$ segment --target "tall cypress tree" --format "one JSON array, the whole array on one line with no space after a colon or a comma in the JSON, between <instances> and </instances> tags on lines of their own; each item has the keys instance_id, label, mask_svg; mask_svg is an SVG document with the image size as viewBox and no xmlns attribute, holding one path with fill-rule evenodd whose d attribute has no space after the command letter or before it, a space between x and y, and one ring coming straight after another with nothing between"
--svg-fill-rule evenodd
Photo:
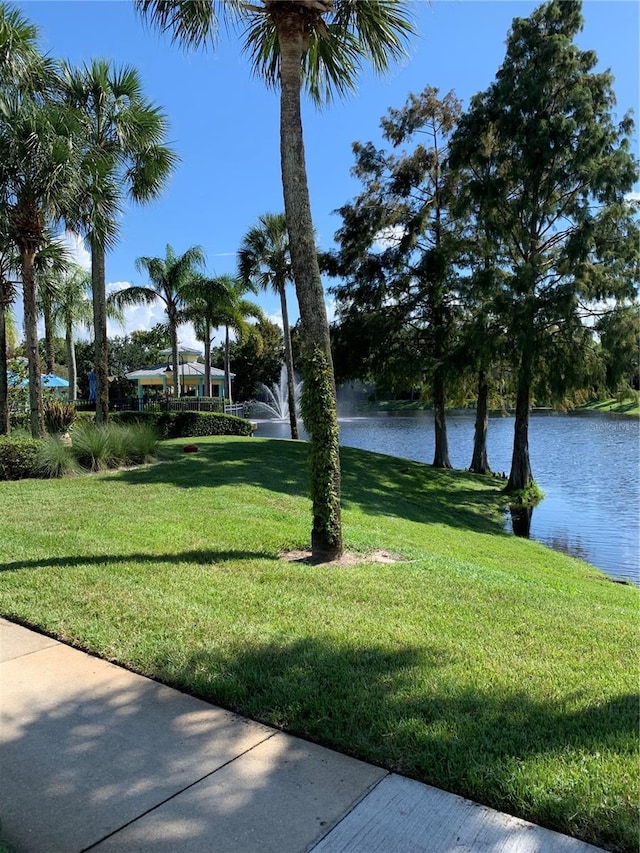
<instances>
[{"instance_id":1,"label":"tall cypress tree","mask_svg":"<svg viewBox=\"0 0 640 853\"><path fill-rule=\"evenodd\" d=\"M580 0L552 0L539 7L529 18L515 18L508 37L506 56L493 85L473 98L469 110L460 122L451 147L452 162L471 171L469 188L485 225L497 241L497 250L507 259L508 285L503 306L512 339L517 375L517 396L513 453L508 490L524 490L532 480L528 443L529 412L536 373L542 363L549 365L560 355L566 360L576 356L567 345L572 328L579 333L581 308L590 300L629 295L637 289L637 226L624 197L637 178L637 165L629 149L633 123L628 115L617 125L612 111L615 105L612 74L596 72L597 57L593 51L582 51L573 43L583 24ZM559 376L564 370L559 362L554 367ZM621 258L627 272L620 274Z\"/></svg>"}]
</instances>

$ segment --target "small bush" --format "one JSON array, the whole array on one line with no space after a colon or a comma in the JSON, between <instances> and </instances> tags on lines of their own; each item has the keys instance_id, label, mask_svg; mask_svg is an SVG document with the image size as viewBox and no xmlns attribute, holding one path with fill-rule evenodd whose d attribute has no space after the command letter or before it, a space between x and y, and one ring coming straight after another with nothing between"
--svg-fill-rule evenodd
<instances>
[{"instance_id":1,"label":"small bush","mask_svg":"<svg viewBox=\"0 0 640 853\"><path fill-rule=\"evenodd\" d=\"M143 464L154 461L159 438L157 430L154 425L142 423L135 426L128 427L129 436L128 461L134 464Z\"/></svg>"},{"instance_id":2,"label":"small bush","mask_svg":"<svg viewBox=\"0 0 640 853\"><path fill-rule=\"evenodd\" d=\"M113 440L109 435L108 428L101 428L85 421L77 425L73 432L72 441L73 454L81 467L90 471L99 471L109 467L113 454Z\"/></svg>"},{"instance_id":3,"label":"small bush","mask_svg":"<svg viewBox=\"0 0 640 853\"><path fill-rule=\"evenodd\" d=\"M38 453L41 442L31 438L4 437L0 438L0 480L16 480L26 478L34 478L40 476L38 465Z\"/></svg>"},{"instance_id":4,"label":"small bush","mask_svg":"<svg viewBox=\"0 0 640 853\"><path fill-rule=\"evenodd\" d=\"M158 438L156 430L149 424L124 425L120 423L110 423L104 427L98 427L89 423L79 423L73 432L72 443L73 454L80 465L87 470L96 471L118 467L125 464L141 464L153 460Z\"/></svg>"},{"instance_id":5,"label":"small bush","mask_svg":"<svg viewBox=\"0 0 640 853\"><path fill-rule=\"evenodd\" d=\"M58 478L63 476L78 473L82 470L75 457L71 447L63 442L58 435L49 435L39 443L37 458L38 474L45 478Z\"/></svg>"},{"instance_id":6,"label":"small bush","mask_svg":"<svg viewBox=\"0 0 640 853\"><path fill-rule=\"evenodd\" d=\"M63 434L67 432L73 424L76 419L77 414L75 406L70 403L63 403L56 400L48 400L44 403L43 414L45 426L48 433L59 434Z\"/></svg>"}]
</instances>

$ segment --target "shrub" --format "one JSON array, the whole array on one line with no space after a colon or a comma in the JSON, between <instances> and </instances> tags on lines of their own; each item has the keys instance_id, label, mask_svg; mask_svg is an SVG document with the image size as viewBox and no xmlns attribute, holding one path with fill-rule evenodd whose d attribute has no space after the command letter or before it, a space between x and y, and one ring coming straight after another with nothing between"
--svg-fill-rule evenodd
<instances>
[{"instance_id":1,"label":"shrub","mask_svg":"<svg viewBox=\"0 0 640 853\"><path fill-rule=\"evenodd\" d=\"M234 416L217 413L192 411L178 412L145 412L124 411L111 414L109 422L132 424L138 423L153 424L160 438L176 438L213 435L233 435L248 436L252 435L254 427L250 421Z\"/></svg>"},{"instance_id":2,"label":"shrub","mask_svg":"<svg viewBox=\"0 0 640 853\"><path fill-rule=\"evenodd\" d=\"M39 444L37 456L38 474L45 478L57 478L71 474L79 473L81 469L73 453L71 446L64 443L58 435L48 435Z\"/></svg>"},{"instance_id":3,"label":"shrub","mask_svg":"<svg viewBox=\"0 0 640 853\"><path fill-rule=\"evenodd\" d=\"M135 464L143 464L149 462L154 461L158 442L158 434L156 428L152 424L146 423L123 427L127 433L127 446L126 461Z\"/></svg>"},{"instance_id":4,"label":"shrub","mask_svg":"<svg viewBox=\"0 0 640 853\"><path fill-rule=\"evenodd\" d=\"M94 471L117 467L124 464L139 464L153 460L158 438L155 428L149 424L138 424L126 425L119 423L110 423L104 427L82 422L74 429L72 441L73 454L80 465L86 469Z\"/></svg>"},{"instance_id":5,"label":"shrub","mask_svg":"<svg viewBox=\"0 0 640 853\"><path fill-rule=\"evenodd\" d=\"M73 432L72 443L73 454L80 465L84 468L91 471L99 471L108 467L113 455L113 440L109 435L108 427L101 428L87 422L82 422L77 425Z\"/></svg>"},{"instance_id":6,"label":"shrub","mask_svg":"<svg viewBox=\"0 0 640 853\"><path fill-rule=\"evenodd\" d=\"M75 406L70 403L63 403L56 400L48 400L44 403L43 412L44 422L48 433L63 434L67 432L75 421L77 414Z\"/></svg>"},{"instance_id":7,"label":"shrub","mask_svg":"<svg viewBox=\"0 0 640 853\"><path fill-rule=\"evenodd\" d=\"M0 480L14 480L40 476L38 465L38 453L41 442L32 438L3 437L0 440Z\"/></svg>"}]
</instances>

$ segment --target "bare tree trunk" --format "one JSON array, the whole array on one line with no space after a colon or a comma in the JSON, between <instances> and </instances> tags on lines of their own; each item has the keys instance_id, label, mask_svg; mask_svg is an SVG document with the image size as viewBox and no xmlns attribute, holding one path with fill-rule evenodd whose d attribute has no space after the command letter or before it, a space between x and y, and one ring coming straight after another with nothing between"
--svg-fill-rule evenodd
<instances>
[{"instance_id":1,"label":"bare tree trunk","mask_svg":"<svg viewBox=\"0 0 640 853\"><path fill-rule=\"evenodd\" d=\"M441 369L437 367L434 373L433 387L434 405L435 443L435 448L433 466L437 468L445 468L449 469L452 467L449 459L446 420L446 407L444 383Z\"/></svg>"},{"instance_id":2,"label":"bare tree trunk","mask_svg":"<svg viewBox=\"0 0 640 853\"><path fill-rule=\"evenodd\" d=\"M306 171L300 104L301 86L301 64L304 50L305 20L298 6L283 4L282 14L277 18L277 32L280 50L281 112L280 120L282 181L293 274L303 330L305 396L304 414L306 427L310 437L310 481L313 510L312 553L315 559L334 559L343 552L340 500L340 474L339 439L334 375L330 346L329 329L316 251Z\"/></svg>"},{"instance_id":3,"label":"bare tree trunk","mask_svg":"<svg viewBox=\"0 0 640 853\"><path fill-rule=\"evenodd\" d=\"M479 474L487 474L490 470L487 449L488 415L488 398L489 388L486 373L481 367L478 373L478 388L473 452L470 471Z\"/></svg>"},{"instance_id":4,"label":"bare tree trunk","mask_svg":"<svg viewBox=\"0 0 640 853\"><path fill-rule=\"evenodd\" d=\"M517 491L526 488L533 479L530 464L528 440L528 434L530 399L530 385L527 379L528 371L528 364L521 371L518 383L514 432L514 440L511 469L506 491ZM523 353L523 360L527 357Z\"/></svg>"},{"instance_id":5,"label":"bare tree trunk","mask_svg":"<svg viewBox=\"0 0 640 853\"><path fill-rule=\"evenodd\" d=\"M44 427L41 382L41 367L38 343L38 317L36 303L36 284L34 272L35 247L20 248L23 289L24 309L24 324L29 376L29 393L30 425L32 437L37 438L44 436Z\"/></svg>"},{"instance_id":6,"label":"bare tree trunk","mask_svg":"<svg viewBox=\"0 0 640 853\"><path fill-rule=\"evenodd\" d=\"M44 321L45 344L46 362L46 374L53 374L55 369L55 352L54 327L51 309L50 299L48 297L44 303L43 315Z\"/></svg>"},{"instance_id":7,"label":"bare tree trunk","mask_svg":"<svg viewBox=\"0 0 640 853\"><path fill-rule=\"evenodd\" d=\"M170 333L172 354L173 370L173 382L174 398L177 399L181 396L180 377L179 372L179 356L178 347L177 328L175 323L170 320Z\"/></svg>"},{"instance_id":8,"label":"bare tree trunk","mask_svg":"<svg viewBox=\"0 0 640 853\"><path fill-rule=\"evenodd\" d=\"M206 397L211 397L211 345L210 330L207 329L204 336L204 352L205 372L204 381L205 389L204 387Z\"/></svg>"},{"instance_id":9,"label":"bare tree trunk","mask_svg":"<svg viewBox=\"0 0 640 853\"><path fill-rule=\"evenodd\" d=\"M284 284L278 288L281 302L281 308L283 320L283 330L285 354L285 360L287 371L287 384L289 415L291 434L291 438L296 440L299 438L296 409L295 388L295 379L292 347L285 288Z\"/></svg>"},{"instance_id":10,"label":"bare tree trunk","mask_svg":"<svg viewBox=\"0 0 640 853\"><path fill-rule=\"evenodd\" d=\"M105 256L104 247L94 234L90 236L92 263L92 287L95 351L95 361L94 368L96 379L96 413L95 420L98 425L107 424L109 412L108 352L107 333L105 267Z\"/></svg>"},{"instance_id":11,"label":"bare tree trunk","mask_svg":"<svg viewBox=\"0 0 640 853\"><path fill-rule=\"evenodd\" d=\"M67 321L65 333L65 343L69 385L68 390L68 402L75 402L77 399L77 369L75 351L75 344L73 334L73 324Z\"/></svg>"},{"instance_id":12,"label":"bare tree trunk","mask_svg":"<svg viewBox=\"0 0 640 853\"><path fill-rule=\"evenodd\" d=\"M230 347L229 326L225 326L225 348L224 363L226 394L228 398L230 407L232 404L231 374L230 367Z\"/></svg>"},{"instance_id":13,"label":"bare tree trunk","mask_svg":"<svg viewBox=\"0 0 640 853\"><path fill-rule=\"evenodd\" d=\"M10 431L10 423L8 389L7 337L6 330L6 312L7 308L4 301L3 286L0 281L0 435L8 435Z\"/></svg>"}]
</instances>

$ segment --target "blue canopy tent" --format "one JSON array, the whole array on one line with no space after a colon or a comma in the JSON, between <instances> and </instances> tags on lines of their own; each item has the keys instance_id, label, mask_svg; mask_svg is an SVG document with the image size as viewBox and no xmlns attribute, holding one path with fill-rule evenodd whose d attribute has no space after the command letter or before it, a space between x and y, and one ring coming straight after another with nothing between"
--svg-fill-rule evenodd
<instances>
[{"instance_id":1,"label":"blue canopy tent","mask_svg":"<svg viewBox=\"0 0 640 853\"><path fill-rule=\"evenodd\" d=\"M41 375L41 382L43 387L48 388L69 388L69 383L67 380L52 373Z\"/></svg>"}]
</instances>

